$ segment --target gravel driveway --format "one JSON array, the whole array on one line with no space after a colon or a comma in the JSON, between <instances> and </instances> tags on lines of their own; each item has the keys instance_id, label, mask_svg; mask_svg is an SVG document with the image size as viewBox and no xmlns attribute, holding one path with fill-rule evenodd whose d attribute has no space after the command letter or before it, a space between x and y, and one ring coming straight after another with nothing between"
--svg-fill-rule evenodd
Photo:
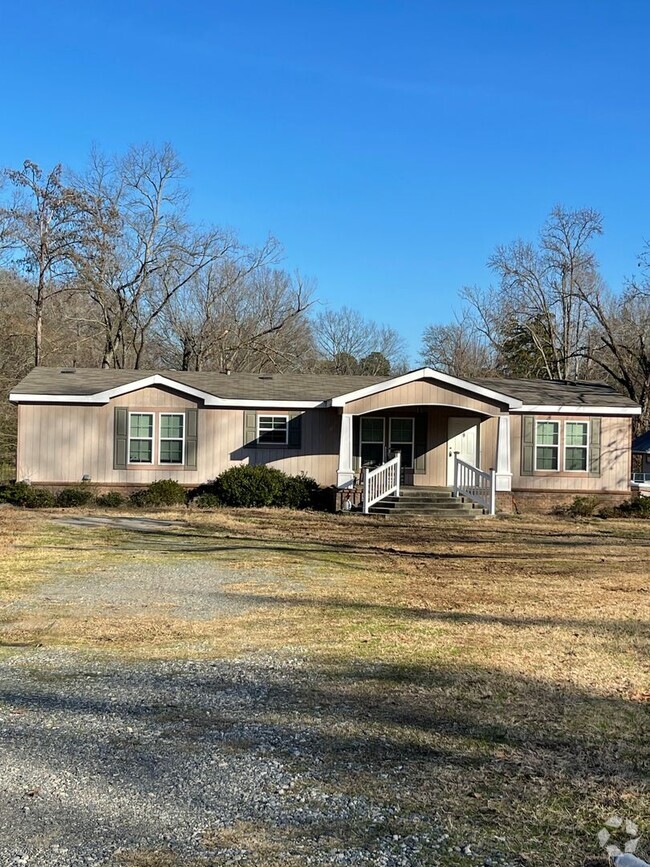
<instances>
[{"instance_id":1,"label":"gravel driveway","mask_svg":"<svg viewBox=\"0 0 650 867\"><path fill-rule=\"evenodd\" d=\"M242 864L269 867L283 865L374 865L386 867L440 865L507 865L499 852L475 854L465 840L452 840L440 829L441 818L412 812L408 760L435 771L440 752L411 746L384 736L374 706L382 703L382 671L366 661L362 670L353 659L342 673L320 672L309 660L283 653L217 661L212 658L136 660L97 651L39 646L6 648L13 640L5 633L5 654L0 665L0 865L154 867ZM23 617L65 618L70 611L112 618L168 615L187 621L226 617L265 603L265 595L228 593L234 582L279 581L299 588L308 575L292 569L277 577L257 565L259 558L242 559L243 539L228 540L229 559L215 556L210 537L164 533L176 525L148 518L64 518L77 528L128 530L108 545L120 558L77 562L75 557L57 561L51 576L3 608L4 626ZM73 546L93 546L92 535L83 533ZM371 692L355 694L355 687L365 678Z\"/></svg>"},{"instance_id":2,"label":"gravel driveway","mask_svg":"<svg viewBox=\"0 0 650 867\"><path fill-rule=\"evenodd\" d=\"M248 863L413 865L431 863L424 853L445 845L445 838L433 832L427 817L408 817L418 824L419 834L406 834L399 808L376 804L371 797L351 797L336 790L337 775L352 767L356 745L339 742L346 761L329 766L324 756L330 746L318 708L305 708L301 696L309 695L311 672L300 660L263 658L236 661L124 662L70 651L36 648L4 662L0 685L0 864L45 867L121 863L119 854L144 850L175 853L180 860L142 861L146 864L217 864Z\"/></svg>"}]
</instances>

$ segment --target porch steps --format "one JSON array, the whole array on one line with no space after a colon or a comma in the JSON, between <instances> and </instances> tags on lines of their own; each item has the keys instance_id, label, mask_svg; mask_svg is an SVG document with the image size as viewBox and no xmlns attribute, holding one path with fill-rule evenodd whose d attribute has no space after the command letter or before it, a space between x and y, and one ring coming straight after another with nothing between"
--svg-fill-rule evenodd
<instances>
[{"instance_id":1,"label":"porch steps","mask_svg":"<svg viewBox=\"0 0 650 867\"><path fill-rule=\"evenodd\" d=\"M424 517L472 519L481 517L484 513L482 508L468 500L453 497L451 488L441 487L403 487L400 497L392 496L387 497L377 503L368 510L370 514L394 517L420 516Z\"/></svg>"}]
</instances>

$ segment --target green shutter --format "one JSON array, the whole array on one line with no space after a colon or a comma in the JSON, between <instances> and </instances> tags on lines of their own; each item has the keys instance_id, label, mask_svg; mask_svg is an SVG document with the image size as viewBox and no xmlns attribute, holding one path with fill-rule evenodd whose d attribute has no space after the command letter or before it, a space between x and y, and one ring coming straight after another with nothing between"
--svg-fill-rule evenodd
<instances>
[{"instance_id":1,"label":"green shutter","mask_svg":"<svg viewBox=\"0 0 650 867\"><path fill-rule=\"evenodd\" d=\"M353 416L353 464L352 468L355 473L360 470L361 460L360 453L361 455L360 442L360 416Z\"/></svg>"},{"instance_id":2,"label":"green shutter","mask_svg":"<svg viewBox=\"0 0 650 867\"><path fill-rule=\"evenodd\" d=\"M128 425L129 421L128 408L122 407L114 407L114 458L113 469L126 469L128 460Z\"/></svg>"},{"instance_id":3,"label":"green shutter","mask_svg":"<svg viewBox=\"0 0 650 867\"><path fill-rule=\"evenodd\" d=\"M589 476L598 477L601 475L601 418L594 417L590 419L589 457L588 464Z\"/></svg>"},{"instance_id":4,"label":"green shutter","mask_svg":"<svg viewBox=\"0 0 650 867\"><path fill-rule=\"evenodd\" d=\"M257 441L257 413L253 411L244 411L243 416L243 422L244 426L243 435L244 439L243 442L244 448L256 448L258 444Z\"/></svg>"},{"instance_id":5,"label":"green shutter","mask_svg":"<svg viewBox=\"0 0 650 867\"><path fill-rule=\"evenodd\" d=\"M189 469L197 469L197 447L198 425L198 409L190 409L185 411L185 467Z\"/></svg>"},{"instance_id":6,"label":"green shutter","mask_svg":"<svg viewBox=\"0 0 650 867\"><path fill-rule=\"evenodd\" d=\"M289 413L288 434L288 448L301 449L302 420L302 413Z\"/></svg>"},{"instance_id":7,"label":"green shutter","mask_svg":"<svg viewBox=\"0 0 650 867\"><path fill-rule=\"evenodd\" d=\"M427 439L427 426L428 418L426 413L418 413L414 419L414 461L413 465L415 474L426 474Z\"/></svg>"},{"instance_id":8,"label":"green shutter","mask_svg":"<svg viewBox=\"0 0 650 867\"><path fill-rule=\"evenodd\" d=\"M534 438L535 418L532 416L524 416L522 420L522 443L521 466L521 475L532 475L534 470Z\"/></svg>"}]
</instances>

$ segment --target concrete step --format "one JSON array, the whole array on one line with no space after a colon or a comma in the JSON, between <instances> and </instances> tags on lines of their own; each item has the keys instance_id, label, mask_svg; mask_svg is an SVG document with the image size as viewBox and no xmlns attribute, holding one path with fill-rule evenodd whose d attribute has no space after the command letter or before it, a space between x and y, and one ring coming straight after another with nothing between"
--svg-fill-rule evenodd
<instances>
[{"instance_id":1,"label":"concrete step","mask_svg":"<svg viewBox=\"0 0 650 867\"><path fill-rule=\"evenodd\" d=\"M398 517L411 517L418 516L438 518L442 517L473 518L483 516L483 509L470 501L453 497L451 489L444 487L421 487L415 488L403 488L400 492L400 497L390 496L385 498L370 508L370 514Z\"/></svg>"},{"instance_id":2,"label":"concrete step","mask_svg":"<svg viewBox=\"0 0 650 867\"><path fill-rule=\"evenodd\" d=\"M390 502L401 503L409 505L442 504L452 503L458 501L451 497L437 496L433 495L428 497L421 496L416 498L414 497L403 498L391 497L387 497L381 502Z\"/></svg>"},{"instance_id":3,"label":"concrete step","mask_svg":"<svg viewBox=\"0 0 650 867\"><path fill-rule=\"evenodd\" d=\"M457 510L465 508L474 508L473 504L460 501L454 501L442 503L420 503L416 504L388 502L384 500L374 504L377 506L381 506L393 511L404 511L415 512L433 509L440 509Z\"/></svg>"},{"instance_id":4,"label":"concrete step","mask_svg":"<svg viewBox=\"0 0 650 867\"><path fill-rule=\"evenodd\" d=\"M442 509L436 509L425 512L421 511L408 512L386 509L379 506L375 506L370 508L370 514L398 519L401 518L407 519L416 517L456 519L467 520L472 520L483 516L482 510L469 508L460 510Z\"/></svg>"}]
</instances>

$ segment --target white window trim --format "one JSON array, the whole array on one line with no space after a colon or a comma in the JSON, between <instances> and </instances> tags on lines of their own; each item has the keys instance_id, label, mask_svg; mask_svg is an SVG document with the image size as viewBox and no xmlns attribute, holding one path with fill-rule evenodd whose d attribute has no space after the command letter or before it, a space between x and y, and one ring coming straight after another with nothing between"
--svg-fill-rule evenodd
<instances>
[{"instance_id":1,"label":"white window trim","mask_svg":"<svg viewBox=\"0 0 650 867\"><path fill-rule=\"evenodd\" d=\"M534 430L534 470L540 472L561 472L560 450L561 446L561 436L562 428L559 420L547 419L536 419ZM538 424L556 424L558 441L556 445L548 444L540 444L540 447L553 448L557 450L557 465L555 469L549 468L539 468L537 465L537 451L538 445L537 438Z\"/></svg>"},{"instance_id":2,"label":"white window trim","mask_svg":"<svg viewBox=\"0 0 650 867\"><path fill-rule=\"evenodd\" d=\"M414 469L415 453L414 443L415 431L415 418L411 416L409 417L396 417L391 416L389 419L389 431L388 444L389 450L393 445L402 445L411 444L411 466L407 466L401 463L401 467L405 469ZM411 440L409 441L400 442L393 440L392 433L392 425L393 421L411 421Z\"/></svg>"},{"instance_id":3,"label":"white window trim","mask_svg":"<svg viewBox=\"0 0 650 867\"><path fill-rule=\"evenodd\" d=\"M379 441L373 440L364 440L363 435L364 420L380 420L382 423L382 439L381 443L383 452L385 453L386 445L386 418L383 416L360 416L359 439L359 458L361 463L363 464L363 458L362 456L364 444L379 445Z\"/></svg>"},{"instance_id":4,"label":"white window trim","mask_svg":"<svg viewBox=\"0 0 650 867\"><path fill-rule=\"evenodd\" d=\"M141 411L135 410L128 413L128 427L127 450L127 465L137 467L155 465L155 459L156 423L156 413L149 411ZM131 432L131 417L135 415L147 415L151 417L152 421L152 429L150 437L132 437ZM147 462L145 461L131 461L130 456L130 446L132 441L151 441L151 460Z\"/></svg>"},{"instance_id":5,"label":"white window trim","mask_svg":"<svg viewBox=\"0 0 650 867\"><path fill-rule=\"evenodd\" d=\"M157 414L161 420L163 416L182 416L182 430L183 434L181 438L177 437L162 437L162 425L159 420L158 451L158 465L163 466L183 466L185 462L185 451L186 423L185 412L171 411L167 412L161 412ZM178 442L180 438L182 448L180 461L167 461L163 462L161 459L161 442L168 441Z\"/></svg>"},{"instance_id":6,"label":"white window trim","mask_svg":"<svg viewBox=\"0 0 650 867\"><path fill-rule=\"evenodd\" d=\"M289 422L290 418L288 414L268 413L258 413L256 418L257 432L257 442L259 447L264 448L273 448L287 446L289 442ZM281 418L285 419L286 423L285 430L285 438L284 442L260 442L260 436L262 432L268 433L269 431L261 431L260 424L262 418L273 418L271 419Z\"/></svg>"},{"instance_id":7,"label":"white window trim","mask_svg":"<svg viewBox=\"0 0 650 867\"><path fill-rule=\"evenodd\" d=\"M563 466L564 472L575 473L589 473L589 452L591 441L591 423L587 420L577 420L569 419L564 421L563 441L562 445L563 459ZM568 424L577 424L586 425L587 429L587 440L586 445L582 446L568 445L566 432ZM574 448L579 448L585 450L585 470L575 470L567 469L566 464L566 453L567 447Z\"/></svg>"}]
</instances>

